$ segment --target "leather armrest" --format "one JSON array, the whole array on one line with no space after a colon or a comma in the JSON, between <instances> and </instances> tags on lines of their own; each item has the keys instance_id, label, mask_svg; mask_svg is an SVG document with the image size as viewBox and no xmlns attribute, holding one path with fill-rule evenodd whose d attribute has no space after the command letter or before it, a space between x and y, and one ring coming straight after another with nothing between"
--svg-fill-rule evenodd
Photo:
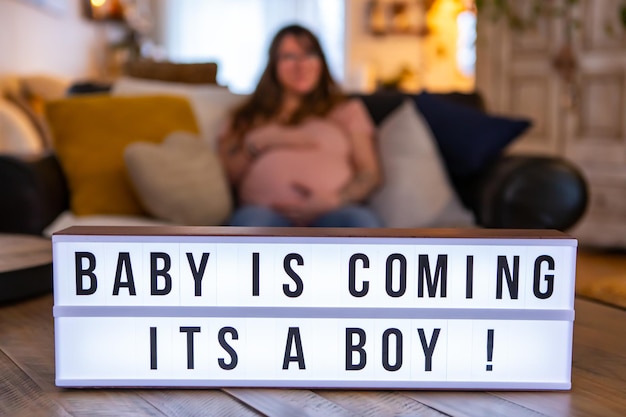
<instances>
[{"instance_id":1,"label":"leather armrest","mask_svg":"<svg viewBox=\"0 0 626 417\"><path fill-rule=\"evenodd\" d=\"M582 216L586 210L588 199L588 190L586 182L578 168L560 157L510 155L501 157L482 175L475 185L475 211L478 223L484 227L500 228L549 229L565 230L573 226Z\"/></svg>"},{"instance_id":2,"label":"leather armrest","mask_svg":"<svg viewBox=\"0 0 626 417\"><path fill-rule=\"evenodd\" d=\"M26 159L12 156L0 155L0 232L8 233L41 234L44 228L50 224L59 214L68 208L68 191L65 177L55 156L50 154L36 158Z\"/></svg>"}]
</instances>

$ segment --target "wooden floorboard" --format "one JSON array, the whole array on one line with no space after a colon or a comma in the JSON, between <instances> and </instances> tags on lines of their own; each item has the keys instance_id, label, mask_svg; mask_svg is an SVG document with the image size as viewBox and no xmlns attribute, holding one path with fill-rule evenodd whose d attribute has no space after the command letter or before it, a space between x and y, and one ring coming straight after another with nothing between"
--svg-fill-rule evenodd
<instances>
[{"instance_id":1,"label":"wooden floorboard","mask_svg":"<svg viewBox=\"0 0 626 417\"><path fill-rule=\"evenodd\" d=\"M300 415L310 417L353 417L358 415L337 404L309 390L299 390L244 388L238 388L234 389L224 389L224 391L241 401L254 408L263 414L272 417L287 417Z\"/></svg>"},{"instance_id":2,"label":"wooden floorboard","mask_svg":"<svg viewBox=\"0 0 626 417\"><path fill-rule=\"evenodd\" d=\"M507 416L534 417L541 416L541 414L522 405L487 393L475 392L452 392L414 391L405 393L406 396L448 415L458 417L476 417Z\"/></svg>"},{"instance_id":3,"label":"wooden floorboard","mask_svg":"<svg viewBox=\"0 0 626 417\"><path fill-rule=\"evenodd\" d=\"M366 417L385 416L419 416L432 417L445 415L413 399L406 396L401 392L393 391L386 392L376 391L352 391L318 390L317 393L321 396L340 405L345 408L360 416Z\"/></svg>"},{"instance_id":4,"label":"wooden floorboard","mask_svg":"<svg viewBox=\"0 0 626 417\"><path fill-rule=\"evenodd\" d=\"M132 390L87 390L73 389L62 392L56 392L52 395L72 416L81 417L99 417L114 416L125 417L141 416L162 417L168 415L143 399Z\"/></svg>"},{"instance_id":5,"label":"wooden floorboard","mask_svg":"<svg viewBox=\"0 0 626 417\"><path fill-rule=\"evenodd\" d=\"M181 417L206 415L208 409L212 415L227 417L246 417L257 416L260 414L250 407L219 390L146 390L138 394L156 408L163 411L168 416Z\"/></svg>"},{"instance_id":6,"label":"wooden floorboard","mask_svg":"<svg viewBox=\"0 0 626 417\"><path fill-rule=\"evenodd\" d=\"M570 391L546 392L541 392L492 392L491 394L509 401L534 411L541 415L550 416L572 416L571 397Z\"/></svg>"},{"instance_id":7,"label":"wooden floorboard","mask_svg":"<svg viewBox=\"0 0 626 417\"><path fill-rule=\"evenodd\" d=\"M626 309L626 251L615 251L611 252L587 250L578 250L577 263L576 290L577 294L583 296Z\"/></svg>"},{"instance_id":8,"label":"wooden floorboard","mask_svg":"<svg viewBox=\"0 0 626 417\"><path fill-rule=\"evenodd\" d=\"M70 415L51 398L21 369L6 355L0 351L0 416L53 416L66 417Z\"/></svg>"}]
</instances>

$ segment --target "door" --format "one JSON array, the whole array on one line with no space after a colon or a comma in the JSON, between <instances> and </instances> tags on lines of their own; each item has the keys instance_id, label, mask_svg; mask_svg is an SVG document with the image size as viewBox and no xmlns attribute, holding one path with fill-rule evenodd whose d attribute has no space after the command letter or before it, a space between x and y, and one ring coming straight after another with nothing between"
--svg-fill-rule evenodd
<instances>
[{"instance_id":1,"label":"door","mask_svg":"<svg viewBox=\"0 0 626 417\"><path fill-rule=\"evenodd\" d=\"M489 109L493 112L528 117L533 120L534 127L512 147L512 152L549 154L565 157L581 168L590 185L590 204L583 221L571 231L583 244L626 247L626 32L620 22L619 8L624 5L623 0L581 0L563 15L538 17L534 27L520 31L514 29L503 19L494 21L480 12L478 23L477 59L477 89L484 94ZM517 0L517 7L532 7L533 0Z\"/></svg>"}]
</instances>

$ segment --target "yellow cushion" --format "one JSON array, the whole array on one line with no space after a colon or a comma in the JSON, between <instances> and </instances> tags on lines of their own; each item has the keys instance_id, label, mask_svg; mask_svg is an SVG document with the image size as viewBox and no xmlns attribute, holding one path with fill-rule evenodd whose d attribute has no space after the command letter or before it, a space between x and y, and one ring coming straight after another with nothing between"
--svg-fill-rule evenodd
<instances>
[{"instance_id":1,"label":"yellow cushion","mask_svg":"<svg viewBox=\"0 0 626 417\"><path fill-rule=\"evenodd\" d=\"M70 203L72 211L77 215L104 214L115 214L134 215L145 214L133 190L124 165L123 152L128 144L138 141L159 143L170 133L176 131L199 132L194 115L187 98L172 96L115 97L107 95L92 95L81 97L75 97L51 102L46 105L46 114L52 133L54 147L67 179L71 198Z\"/></svg>"}]
</instances>

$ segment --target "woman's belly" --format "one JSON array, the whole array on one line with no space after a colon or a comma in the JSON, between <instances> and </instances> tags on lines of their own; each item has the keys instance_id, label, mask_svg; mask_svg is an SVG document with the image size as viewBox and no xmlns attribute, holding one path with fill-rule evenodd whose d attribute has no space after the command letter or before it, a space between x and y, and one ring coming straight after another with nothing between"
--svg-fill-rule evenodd
<instances>
[{"instance_id":1,"label":"woman's belly","mask_svg":"<svg viewBox=\"0 0 626 417\"><path fill-rule=\"evenodd\" d=\"M260 156L250 168L239 189L239 196L242 203L247 204L266 206L272 206L278 203L288 203L304 199L310 194L336 192L342 188L349 180L351 176L350 164L346 157L316 150L277 149Z\"/></svg>"}]
</instances>

